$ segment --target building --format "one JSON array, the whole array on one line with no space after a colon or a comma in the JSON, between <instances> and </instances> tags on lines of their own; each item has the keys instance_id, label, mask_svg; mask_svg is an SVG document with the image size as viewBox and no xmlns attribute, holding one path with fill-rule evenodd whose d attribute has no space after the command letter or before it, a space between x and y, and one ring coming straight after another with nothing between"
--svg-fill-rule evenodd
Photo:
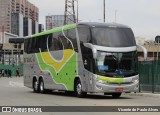
<instances>
[{"instance_id":1,"label":"building","mask_svg":"<svg viewBox=\"0 0 160 115\"><path fill-rule=\"evenodd\" d=\"M0 43L4 43L0 49L0 64L9 64L10 63L11 65L11 60L13 60L13 56L15 56L16 57L19 52L17 54L17 50L14 50L13 46L13 44L12 46L9 42L9 39L12 38L18 37L19 36L15 35L5 32L0 32ZM12 48L13 48L12 50L11 48Z\"/></svg>"},{"instance_id":2,"label":"building","mask_svg":"<svg viewBox=\"0 0 160 115\"><path fill-rule=\"evenodd\" d=\"M44 25L43 24L39 24L39 33L44 31Z\"/></svg>"},{"instance_id":3,"label":"building","mask_svg":"<svg viewBox=\"0 0 160 115\"><path fill-rule=\"evenodd\" d=\"M19 39L20 37L27 36L37 33L38 33L38 27L39 9L34 5L27 0L0 0L0 45L3 46L0 51L0 64L22 65L23 63L23 43L11 43L9 42L9 38L14 38Z\"/></svg>"},{"instance_id":4,"label":"building","mask_svg":"<svg viewBox=\"0 0 160 115\"><path fill-rule=\"evenodd\" d=\"M23 36L27 36L32 34L32 20L30 18L26 17L24 17L23 20Z\"/></svg>"},{"instance_id":5,"label":"building","mask_svg":"<svg viewBox=\"0 0 160 115\"><path fill-rule=\"evenodd\" d=\"M15 13L19 13L17 14L18 17L18 14L20 14L24 17L31 19L33 26L28 25L28 27L32 27L32 32L31 34L37 33L38 31L38 25L39 9L34 5L27 0L0 0L0 29L1 33L2 31L10 33L12 33L13 29L11 28L13 27L12 24L13 20L12 19L13 14L15 17ZM23 22L23 18L22 17L20 21L19 19L19 21ZM18 28L22 30L23 33L23 28ZM20 37L21 35L20 33L20 35L18 34Z\"/></svg>"},{"instance_id":6,"label":"building","mask_svg":"<svg viewBox=\"0 0 160 115\"><path fill-rule=\"evenodd\" d=\"M18 37L17 35L11 34L6 32L0 32L0 43L4 43L4 44L9 43L9 38ZM6 38L4 39L4 38ZM4 40L4 41L3 41Z\"/></svg>"},{"instance_id":7,"label":"building","mask_svg":"<svg viewBox=\"0 0 160 115\"><path fill-rule=\"evenodd\" d=\"M11 1L9 0L0 0L0 31L2 32L3 31L7 31L5 32L11 33L11 16L12 8L11 10L12 5L11 7Z\"/></svg>"},{"instance_id":8,"label":"building","mask_svg":"<svg viewBox=\"0 0 160 115\"><path fill-rule=\"evenodd\" d=\"M149 42L145 43L143 46L146 48L148 55L148 56L147 60L149 61L154 60L160 60L160 43L153 43L155 42L147 43ZM144 59L143 52L141 48L138 48L138 60L140 61L144 61Z\"/></svg>"},{"instance_id":9,"label":"building","mask_svg":"<svg viewBox=\"0 0 160 115\"><path fill-rule=\"evenodd\" d=\"M23 37L23 15L19 13L12 13L11 22L11 33L19 36L19 37Z\"/></svg>"},{"instance_id":10,"label":"building","mask_svg":"<svg viewBox=\"0 0 160 115\"><path fill-rule=\"evenodd\" d=\"M64 15L49 15L51 16L46 16L46 30L53 29L51 28L59 27L64 25ZM73 22L74 21L68 19L73 19L73 16L72 15L68 15L67 17L68 21L67 19L68 23L68 24L72 24Z\"/></svg>"}]
</instances>

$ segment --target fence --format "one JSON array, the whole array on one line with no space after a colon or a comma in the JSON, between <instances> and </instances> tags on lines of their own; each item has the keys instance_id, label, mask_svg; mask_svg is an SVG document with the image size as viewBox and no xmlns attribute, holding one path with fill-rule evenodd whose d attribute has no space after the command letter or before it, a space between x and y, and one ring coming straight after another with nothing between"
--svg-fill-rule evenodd
<instances>
[{"instance_id":1,"label":"fence","mask_svg":"<svg viewBox=\"0 0 160 115\"><path fill-rule=\"evenodd\" d=\"M142 61L144 62L139 62L139 74L140 80L139 78L140 82L140 91L143 92L145 91L154 93L156 92L160 93L160 61ZM0 65L0 70L5 69L3 70L8 70L8 69L12 71L12 76L16 76L16 71L19 67L20 71L22 77L23 73L23 66L19 66L5 65ZM8 76L6 73L5 76Z\"/></svg>"},{"instance_id":2,"label":"fence","mask_svg":"<svg viewBox=\"0 0 160 115\"><path fill-rule=\"evenodd\" d=\"M19 66L5 65L0 65L0 71L1 69L0 74L2 72L2 68L4 70L11 70L11 76L16 76L16 71L19 67L20 71L20 74L22 77L23 73L23 66ZM5 76L8 76L8 74L9 73L5 72Z\"/></svg>"},{"instance_id":3,"label":"fence","mask_svg":"<svg viewBox=\"0 0 160 115\"><path fill-rule=\"evenodd\" d=\"M146 61L142 62L139 62L139 67L140 83L140 91L142 92L146 91L151 92L153 93L158 92L160 93L160 61Z\"/></svg>"}]
</instances>

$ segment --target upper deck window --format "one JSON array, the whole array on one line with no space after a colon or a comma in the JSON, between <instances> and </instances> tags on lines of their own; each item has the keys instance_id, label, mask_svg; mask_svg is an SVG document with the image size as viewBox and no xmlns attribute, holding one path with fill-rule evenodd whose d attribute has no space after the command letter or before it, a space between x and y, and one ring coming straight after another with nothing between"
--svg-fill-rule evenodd
<instances>
[{"instance_id":1,"label":"upper deck window","mask_svg":"<svg viewBox=\"0 0 160 115\"><path fill-rule=\"evenodd\" d=\"M108 27L94 27L91 29L92 33L92 43L95 45L110 47L127 47L136 46L136 44L133 32L132 31L130 28L124 28Z\"/></svg>"}]
</instances>

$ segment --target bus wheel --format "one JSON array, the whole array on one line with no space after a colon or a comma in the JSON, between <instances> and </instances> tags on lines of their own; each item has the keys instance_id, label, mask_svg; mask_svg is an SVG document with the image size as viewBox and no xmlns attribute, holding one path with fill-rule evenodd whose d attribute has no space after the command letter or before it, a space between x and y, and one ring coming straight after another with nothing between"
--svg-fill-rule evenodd
<instances>
[{"instance_id":1,"label":"bus wheel","mask_svg":"<svg viewBox=\"0 0 160 115\"><path fill-rule=\"evenodd\" d=\"M121 95L121 93L113 93L112 96L114 98L119 98Z\"/></svg>"},{"instance_id":2,"label":"bus wheel","mask_svg":"<svg viewBox=\"0 0 160 115\"><path fill-rule=\"evenodd\" d=\"M39 93L38 81L35 79L33 81L33 91L37 93Z\"/></svg>"},{"instance_id":3,"label":"bus wheel","mask_svg":"<svg viewBox=\"0 0 160 115\"><path fill-rule=\"evenodd\" d=\"M40 93L44 93L45 92L44 88L44 84L43 79L40 79L39 84Z\"/></svg>"},{"instance_id":4,"label":"bus wheel","mask_svg":"<svg viewBox=\"0 0 160 115\"><path fill-rule=\"evenodd\" d=\"M39 84L39 92L41 93L48 94L52 93L52 90L46 89L44 87L44 83L43 79L40 79Z\"/></svg>"},{"instance_id":5,"label":"bus wheel","mask_svg":"<svg viewBox=\"0 0 160 115\"><path fill-rule=\"evenodd\" d=\"M76 96L81 98L85 96L87 93L82 91L82 85L80 79L78 79L77 81L76 79L75 86L75 92Z\"/></svg>"}]
</instances>

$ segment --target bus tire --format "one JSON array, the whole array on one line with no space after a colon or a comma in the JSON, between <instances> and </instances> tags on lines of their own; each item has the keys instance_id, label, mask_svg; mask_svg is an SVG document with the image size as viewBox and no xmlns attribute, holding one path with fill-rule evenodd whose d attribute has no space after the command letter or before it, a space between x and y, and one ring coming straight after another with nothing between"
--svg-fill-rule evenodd
<instances>
[{"instance_id":1,"label":"bus tire","mask_svg":"<svg viewBox=\"0 0 160 115\"><path fill-rule=\"evenodd\" d=\"M114 98L119 98L121 95L121 93L113 93L112 96Z\"/></svg>"},{"instance_id":2,"label":"bus tire","mask_svg":"<svg viewBox=\"0 0 160 115\"><path fill-rule=\"evenodd\" d=\"M33 92L38 93L39 93L39 86L38 82L36 78L34 78L33 81Z\"/></svg>"},{"instance_id":3,"label":"bus tire","mask_svg":"<svg viewBox=\"0 0 160 115\"><path fill-rule=\"evenodd\" d=\"M39 83L39 87L40 93L44 94L48 94L52 93L52 90L46 89L44 87L44 83L43 79L40 79Z\"/></svg>"},{"instance_id":4,"label":"bus tire","mask_svg":"<svg viewBox=\"0 0 160 115\"><path fill-rule=\"evenodd\" d=\"M85 97L87 94L87 92L83 92L82 89L82 85L80 79L77 79L75 82L75 95L80 98Z\"/></svg>"},{"instance_id":5,"label":"bus tire","mask_svg":"<svg viewBox=\"0 0 160 115\"><path fill-rule=\"evenodd\" d=\"M39 87L40 93L45 93L44 84L43 79L40 79L39 82Z\"/></svg>"}]
</instances>

